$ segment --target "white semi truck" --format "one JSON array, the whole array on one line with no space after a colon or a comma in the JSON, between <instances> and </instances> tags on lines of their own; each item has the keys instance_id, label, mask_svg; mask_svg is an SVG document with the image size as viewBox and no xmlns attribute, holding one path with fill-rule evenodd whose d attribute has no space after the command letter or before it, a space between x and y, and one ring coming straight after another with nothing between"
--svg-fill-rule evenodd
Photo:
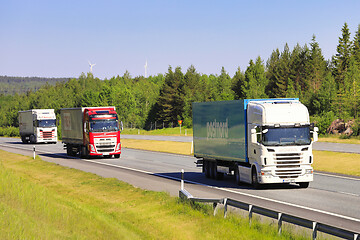
<instances>
[{"instance_id":1,"label":"white semi truck","mask_svg":"<svg viewBox=\"0 0 360 240\"><path fill-rule=\"evenodd\" d=\"M19 111L19 130L21 139L23 143L57 143L57 135L56 116L53 109L33 109L31 110L23 111Z\"/></svg>"},{"instance_id":2,"label":"white semi truck","mask_svg":"<svg viewBox=\"0 0 360 240\"><path fill-rule=\"evenodd\" d=\"M311 165L313 163L312 144L318 139L317 130L310 122L308 110L297 98L289 99L251 99L228 101L193 103L194 156L198 158L198 166L202 166L206 177L220 179L226 174L234 174L237 183L243 182L252 184L257 188L263 184L276 183L297 183L303 188L307 188L313 179L313 169Z\"/></svg>"}]
</instances>

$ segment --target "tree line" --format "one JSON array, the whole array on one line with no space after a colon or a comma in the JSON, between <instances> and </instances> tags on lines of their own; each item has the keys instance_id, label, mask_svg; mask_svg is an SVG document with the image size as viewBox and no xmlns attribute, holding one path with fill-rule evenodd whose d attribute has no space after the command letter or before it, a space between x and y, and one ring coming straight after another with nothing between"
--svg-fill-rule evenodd
<instances>
[{"instance_id":1,"label":"tree line","mask_svg":"<svg viewBox=\"0 0 360 240\"><path fill-rule=\"evenodd\" d=\"M173 69L170 65L166 74L160 74L146 78L142 76L133 77L127 72L122 76L118 76L103 80L94 77L91 73L83 74L77 79L72 79L66 82L58 82L54 85L45 85L37 91L29 91L25 94L5 95L0 95L0 126L18 126L17 113L20 110L39 108L54 108L58 115L61 108L111 105L116 106L119 117L125 124L130 123L134 127L150 129L154 122L158 122L158 126L169 126L181 118L184 126L191 127L192 123L192 102L229 100L249 98L271 98L298 97L308 108L313 120L317 122L323 133L327 127L336 117L344 119L358 118L360 102L360 24L352 40L347 23L342 27L335 55L326 61L314 34L309 44L302 46L298 44L291 50L287 43L282 50L275 49L266 61L258 57L254 60L250 60L244 72L239 67L232 78L222 66L220 73L207 75L198 73L192 64L184 73L180 66Z\"/></svg>"},{"instance_id":2,"label":"tree line","mask_svg":"<svg viewBox=\"0 0 360 240\"><path fill-rule=\"evenodd\" d=\"M33 91L37 91L42 86L46 84L53 85L57 82L65 82L69 80L71 78L52 78L30 77L16 77L4 76L0 76L0 94L7 95L12 95L16 93L21 94L31 90Z\"/></svg>"}]
</instances>

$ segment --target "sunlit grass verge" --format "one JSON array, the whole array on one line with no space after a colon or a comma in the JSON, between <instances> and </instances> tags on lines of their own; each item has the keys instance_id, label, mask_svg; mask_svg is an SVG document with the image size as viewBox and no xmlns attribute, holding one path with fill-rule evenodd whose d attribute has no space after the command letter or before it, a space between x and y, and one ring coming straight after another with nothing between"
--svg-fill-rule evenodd
<instances>
[{"instance_id":1,"label":"sunlit grass verge","mask_svg":"<svg viewBox=\"0 0 360 240\"><path fill-rule=\"evenodd\" d=\"M168 141L146 140L126 139L122 139L121 141L122 147L127 148L139 149L146 150L162 152L173 153L178 154L191 155L191 142L180 142Z\"/></svg>"},{"instance_id":2,"label":"sunlit grass verge","mask_svg":"<svg viewBox=\"0 0 360 240\"><path fill-rule=\"evenodd\" d=\"M184 128L181 128L181 134L180 131L180 127L176 127L172 128L167 128L152 130L134 129L127 128L122 131L121 134L132 134L138 135L136 134L145 135L154 135L173 136L186 136L192 136L193 134L193 130L192 128L188 129Z\"/></svg>"},{"instance_id":3,"label":"sunlit grass verge","mask_svg":"<svg viewBox=\"0 0 360 240\"><path fill-rule=\"evenodd\" d=\"M313 166L315 170L329 172L337 173L356 176L360 176L360 154L345 153L325 151L313 151L314 159Z\"/></svg>"},{"instance_id":4,"label":"sunlit grass verge","mask_svg":"<svg viewBox=\"0 0 360 240\"><path fill-rule=\"evenodd\" d=\"M142 190L115 179L103 178L93 174L80 171L41 161L38 157L34 160L32 158L0 151L0 233L1 239L307 239L303 236L292 235L288 230L278 237L275 223L269 224L261 224L255 220L250 228L247 220L233 215L224 220L220 213L217 217L212 217L212 209L206 205L184 202L163 192L155 192Z\"/></svg>"},{"instance_id":5,"label":"sunlit grass verge","mask_svg":"<svg viewBox=\"0 0 360 240\"><path fill-rule=\"evenodd\" d=\"M339 138L341 137L338 135L328 135L326 136L319 137L319 142L330 142L335 143L352 144L360 144L360 140L359 136L355 137L352 137L348 139Z\"/></svg>"},{"instance_id":6,"label":"sunlit grass verge","mask_svg":"<svg viewBox=\"0 0 360 240\"><path fill-rule=\"evenodd\" d=\"M360 154L343 153L323 151L313 151L314 157L314 162L313 166L315 170L320 171L330 172L344 174L349 175L360 176ZM180 154L187 155L191 155L191 143L164 141L139 140L129 139L122 139L122 146L126 148L130 148L147 150L164 152Z\"/></svg>"}]
</instances>

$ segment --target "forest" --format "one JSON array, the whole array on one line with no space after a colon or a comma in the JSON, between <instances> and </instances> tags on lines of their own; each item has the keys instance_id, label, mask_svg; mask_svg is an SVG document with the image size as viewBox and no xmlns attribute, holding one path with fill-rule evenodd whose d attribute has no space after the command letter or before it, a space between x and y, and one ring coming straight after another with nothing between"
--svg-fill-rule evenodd
<instances>
[{"instance_id":1,"label":"forest","mask_svg":"<svg viewBox=\"0 0 360 240\"><path fill-rule=\"evenodd\" d=\"M37 91L42 86L45 84L54 85L58 82L65 82L69 80L71 78L51 78L29 77L16 77L4 76L0 76L0 94L7 95L12 95L16 93L21 94L31 90L33 91Z\"/></svg>"},{"instance_id":2,"label":"forest","mask_svg":"<svg viewBox=\"0 0 360 240\"><path fill-rule=\"evenodd\" d=\"M41 108L53 108L58 115L61 108L111 105L116 106L119 117L126 126L147 129L176 126L179 119L183 120L183 126L192 127L192 102L229 100L249 98L273 98L296 97L308 107L311 116L311 120L315 122L323 134L334 119L355 119L354 135L359 135L359 123L358 119L360 108L360 23L353 38L346 22L342 27L335 55L330 59L326 60L314 34L309 44L302 46L298 44L291 50L286 43L282 50L275 49L266 61L259 57L250 60L245 72L239 67L232 78L222 66L219 74L206 75L197 72L196 68L192 65L185 71L179 67L169 67L166 73L144 78L143 76L133 77L126 71L123 76L115 76L110 79L101 80L95 77L90 73L82 74L77 78L57 82L53 85L45 84L37 90L29 90L25 93L16 93L12 95L0 94L0 127L18 127L18 111L23 110Z\"/></svg>"}]
</instances>

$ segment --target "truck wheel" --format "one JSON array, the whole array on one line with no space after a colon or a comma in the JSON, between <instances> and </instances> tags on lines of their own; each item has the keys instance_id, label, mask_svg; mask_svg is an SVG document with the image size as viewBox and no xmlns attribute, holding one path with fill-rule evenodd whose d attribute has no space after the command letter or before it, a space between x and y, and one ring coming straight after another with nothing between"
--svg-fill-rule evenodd
<instances>
[{"instance_id":1,"label":"truck wheel","mask_svg":"<svg viewBox=\"0 0 360 240\"><path fill-rule=\"evenodd\" d=\"M260 185L258 181L256 169L254 167L252 170L252 184L255 189L260 189Z\"/></svg>"},{"instance_id":2,"label":"truck wheel","mask_svg":"<svg viewBox=\"0 0 360 240\"><path fill-rule=\"evenodd\" d=\"M25 136L22 136L21 139L23 143L28 143L28 142Z\"/></svg>"},{"instance_id":3,"label":"truck wheel","mask_svg":"<svg viewBox=\"0 0 360 240\"><path fill-rule=\"evenodd\" d=\"M36 143L36 139L34 135L30 135L30 143L33 143L31 144Z\"/></svg>"},{"instance_id":4,"label":"truck wheel","mask_svg":"<svg viewBox=\"0 0 360 240\"><path fill-rule=\"evenodd\" d=\"M235 168L235 180L237 185L240 185L241 183L240 178L240 174L238 165L236 165Z\"/></svg>"},{"instance_id":5,"label":"truck wheel","mask_svg":"<svg viewBox=\"0 0 360 240\"><path fill-rule=\"evenodd\" d=\"M70 156L71 156L71 149L69 145L66 147L67 155Z\"/></svg>"},{"instance_id":6,"label":"truck wheel","mask_svg":"<svg viewBox=\"0 0 360 240\"><path fill-rule=\"evenodd\" d=\"M206 178L210 178L210 162L206 160L205 159L203 164L205 164L204 169L205 167L205 174Z\"/></svg>"},{"instance_id":7,"label":"truck wheel","mask_svg":"<svg viewBox=\"0 0 360 240\"><path fill-rule=\"evenodd\" d=\"M213 179L219 180L223 179L224 175L224 174L217 171L217 164L218 163L214 162L212 164L212 173Z\"/></svg>"},{"instance_id":8,"label":"truck wheel","mask_svg":"<svg viewBox=\"0 0 360 240\"><path fill-rule=\"evenodd\" d=\"M308 188L309 184L309 182L300 182L299 184L300 188Z\"/></svg>"},{"instance_id":9,"label":"truck wheel","mask_svg":"<svg viewBox=\"0 0 360 240\"><path fill-rule=\"evenodd\" d=\"M80 157L83 158L87 158L88 156L88 151L86 146L82 146L80 149Z\"/></svg>"},{"instance_id":10,"label":"truck wheel","mask_svg":"<svg viewBox=\"0 0 360 240\"><path fill-rule=\"evenodd\" d=\"M120 158L120 154L116 154L115 153L114 158Z\"/></svg>"}]
</instances>

